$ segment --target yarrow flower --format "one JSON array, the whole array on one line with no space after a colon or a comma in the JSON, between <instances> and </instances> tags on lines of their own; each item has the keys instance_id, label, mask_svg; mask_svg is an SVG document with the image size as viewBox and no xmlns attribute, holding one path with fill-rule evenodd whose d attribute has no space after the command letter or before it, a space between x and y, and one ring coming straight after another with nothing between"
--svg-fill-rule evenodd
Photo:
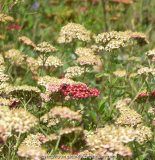
<instances>
[{"instance_id":1,"label":"yarrow flower","mask_svg":"<svg viewBox=\"0 0 155 160\"><path fill-rule=\"evenodd\" d=\"M60 91L64 93L63 94L66 96L69 96L76 99L82 98L93 97L98 97L101 92L96 89L91 89L84 85L80 84L69 85L65 84L66 85L62 84L59 88Z\"/></svg>"},{"instance_id":2,"label":"yarrow flower","mask_svg":"<svg viewBox=\"0 0 155 160\"><path fill-rule=\"evenodd\" d=\"M36 47L36 46L28 37L24 36L21 37L20 38L19 36L18 41L21 41L27 45L34 47Z\"/></svg>"},{"instance_id":3,"label":"yarrow flower","mask_svg":"<svg viewBox=\"0 0 155 160\"><path fill-rule=\"evenodd\" d=\"M12 28L18 30L22 27L18 26L20 25L16 25L14 24L9 26L8 25L7 30L10 30Z\"/></svg>"}]
</instances>

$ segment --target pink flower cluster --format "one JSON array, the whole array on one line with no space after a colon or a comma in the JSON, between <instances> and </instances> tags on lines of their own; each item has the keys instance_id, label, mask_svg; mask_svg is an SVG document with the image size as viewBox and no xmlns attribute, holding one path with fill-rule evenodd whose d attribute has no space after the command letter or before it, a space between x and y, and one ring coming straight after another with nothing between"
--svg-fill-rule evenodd
<instances>
[{"instance_id":1,"label":"pink flower cluster","mask_svg":"<svg viewBox=\"0 0 155 160\"><path fill-rule=\"evenodd\" d=\"M12 28L17 29L15 30L19 30L21 28L19 27L21 26L17 25L14 24L9 26L8 25L7 30L10 30Z\"/></svg>"},{"instance_id":2,"label":"pink flower cluster","mask_svg":"<svg viewBox=\"0 0 155 160\"><path fill-rule=\"evenodd\" d=\"M136 100L144 100L149 97L150 101L151 100L155 97L155 90L151 93L149 94L147 90L142 91L137 97Z\"/></svg>"},{"instance_id":3,"label":"pink flower cluster","mask_svg":"<svg viewBox=\"0 0 155 160\"><path fill-rule=\"evenodd\" d=\"M70 85L68 84L62 84L59 88L59 90L61 90L65 96L71 96L73 98L77 99L81 98L94 97L98 97L101 92L99 90L95 89L91 89L86 86L87 85L79 84Z\"/></svg>"}]
</instances>

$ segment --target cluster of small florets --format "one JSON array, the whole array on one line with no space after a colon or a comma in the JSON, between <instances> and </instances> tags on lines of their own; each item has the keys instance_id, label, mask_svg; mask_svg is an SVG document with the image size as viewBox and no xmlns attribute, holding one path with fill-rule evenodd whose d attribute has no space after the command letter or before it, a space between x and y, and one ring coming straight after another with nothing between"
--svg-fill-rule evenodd
<instances>
[{"instance_id":1,"label":"cluster of small florets","mask_svg":"<svg viewBox=\"0 0 155 160\"><path fill-rule=\"evenodd\" d=\"M7 29L8 30L12 29L19 30L21 27L18 25L15 24L8 26Z\"/></svg>"},{"instance_id":2,"label":"cluster of small florets","mask_svg":"<svg viewBox=\"0 0 155 160\"><path fill-rule=\"evenodd\" d=\"M50 95L50 93L46 91L45 93L41 93L40 95L43 101L47 102L51 100Z\"/></svg>"},{"instance_id":3,"label":"cluster of small florets","mask_svg":"<svg viewBox=\"0 0 155 160\"><path fill-rule=\"evenodd\" d=\"M77 60L77 62L81 65L86 65L84 64L91 65L96 65L98 61L98 57L95 55L91 55L93 56L80 56Z\"/></svg>"},{"instance_id":4,"label":"cluster of small florets","mask_svg":"<svg viewBox=\"0 0 155 160\"><path fill-rule=\"evenodd\" d=\"M148 113L153 114L151 115L155 115L155 107L150 107L148 111Z\"/></svg>"},{"instance_id":5,"label":"cluster of small florets","mask_svg":"<svg viewBox=\"0 0 155 160\"><path fill-rule=\"evenodd\" d=\"M46 61L45 64L45 66L53 66L56 67L64 65L63 64L59 58L53 56L49 56ZM39 66L42 66L43 64L42 58L40 58L43 56L41 56L39 57L38 58L38 62Z\"/></svg>"},{"instance_id":6,"label":"cluster of small florets","mask_svg":"<svg viewBox=\"0 0 155 160\"><path fill-rule=\"evenodd\" d=\"M130 126L134 126L142 122L142 116L140 115L135 111L130 109L127 105L126 101L125 100L121 100L116 103L116 108L120 111L121 115L119 118L118 117L115 123L116 124L119 126L120 125Z\"/></svg>"},{"instance_id":7,"label":"cluster of small florets","mask_svg":"<svg viewBox=\"0 0 155 160\"><path fill-rule=\"evenodd\" d=\"M13 128L16 132L20 132L23 133L27 132L33 127L38 124L38 119L33 115L26 111L25 110L24 108L21 108L17 109L11 110L11 122L9 122L13 124Z\"/></svg>"},{"instance_id":8,"label":"cluster of small florets","mask_svg":"<svg viewBox=\"0 0 155 160\"><path fill-rule=\"evenodd\" d=\"M24 36L21 37L20 38L19 36L18 41L21 41L25 44L33 47L37 47L36 46L28 37Z\"/></svg>"},{"instance_id":9,"label":"cluster of small florets","mask_svg":"<svg viewBox=\"0 0 155 160\"><path fill-rule=\"evenodd\" d=\"M155 49L151 50L149 50L149 51L145 53L145 56L151 59L154 57L155 57Z\"/></svg>"},{"instance_id":10,"label":"cluster of small florets","mask_svg":"<svg viewBox=\"0 0 155 160\"><path fill-rule=\"evenodd\" d=\"M24 146L20 147L19 147L17 152L18 156L23 157L27 158L25 159L30 158L34 160L40 160L40 157L45 156L46 158L47 155L46 150L41 147L33 146L28 146L30 147Z\"/></svg>"},{"instance_id":11,"label":"cluster of small florets","mask_svg":"<svg viewBox=\"0 0 155 160\"><path fill-rule=\"evenodd\" d=\"M41 137L46 137L44 135L40 133L36 133L35 135L33 134L28 135L27 138L26 137L22 143L21 143L20 147L25 146L30 147L28 146L33 146L40 147L41 145L41 141L38 139Z\"/></svg>"},{"instance_id":12,"label":"cluster of small florets","mask_svg":"<svg viewBox=\"0 0 155 160\"><path fill-rule=\"evenodd\" d=\"M154 75L155 73L155 68L142 67L144 68L139 68L141 69L137 70L137 74L141 75L142 74L147 76L150 75Z\"/></svg>"},{"instance_id":13,"label":"cluster of small florets","mask_svg":"<svg viewBox=\"0 0 155 160\"><path fill-rule=\"evenodd\" d=\"M98 51L104 50L104 47L102 46L92 45L91 48L91 50L95 52L100 52Z\"/></svg>"},{"instance_id":14,"label":"cluster of small florets","mask_svg":"<svg viewBox=\"0 0 155 160\"><path fill-rule=\"evenodd\" d=\"M115 74L113 75L120 77L125 77L127 74L125 70L119 70L112 73Z\"/></svg>"},{"instance_id":15,"label":"cluster of small florets","mask_svg":"<svg viewBox=\"0 0 155 160\"><path fill-rule=\"evenodd\" d=\"M60 36L57 41L59 43L69 43L74 39L76 39L87 42L90 42L91 38L90 40L90 31L86 30L85 27L79 24L73 23L68 23L66 26L62 27L62 28L59 34L60 34Z\"/></svg>"},{"instance_id":16,"label":"cluster of small florets","mask_svg":"<svg viewBox=\"0 0 155 160\"><path fill-rule=\"evenodd\" d=\"M59 119L57 118L51 118L50 119L49 114L45 114L41 117L41 121L44 123L48 123L47 126L48 127L50 127L56 125L58 122L59 124Z\"/></svg>"},{"instance_id":17,"label":"cluster of small florets","mask_svg":"<svg viewBox=\"0 0 155 160\"><path fill-rule=\"evenodd\" d=\"M153 131L152 133L151 128L144 126L140 125L136 128L137 134L137 136L136 141L140 144L142 144L146 142L151 139L152 139L153 135Z\"/></svg>"},{"instance_id":18,"label":"cluster of small florets","mask_svg":"<svg viewBox=\"0 0 155 160\"><path fill-rule=\"evenodd\" d=\"M65 83L68 84L72 84L74 81L70 79L67 78L59 79L55 77L45 76L44 77L40 77L38 80L38 84L43 85L46 89L46 91L51 92L57 92L60 86Z\"/></svg>"},{"instance_id":19,"label":"cluster of small florets","mask_svg":"<svg viewBox=\"0 0 155 160\"><path fill-rule=\"evenodd\" d=\"M5 67L2 65L0 65L0 81L3 82L8 80L9 78L9 76L5 74L4 73Z\"/></svg>"},{"instance_id":20,"label":"cluster of small florets","mask_svg":"<svg viewBox=\"0 0 155 160\"><path fill-rule=\"evenodd\" d=\"M123 143L127 143L132 141L135 139L136 135L136 133L133 128L129 127L126 128L120 127L118 129L112 125L113 126L105 126L105 128L103 128L97 129L97 133L93 135L86 138L87 145L89 146L91 151L96 155L101 156L117 156L117 154L121 155L122 156L132 156L132 152L130 148L126 146L123 145Z\"/></svg>"},{"instance_id":21,"label":"cluster of small florets","mask_svg":"<svg viewBox=\"0 0 155 160\"><path fill-rule=\"evenodd\" d=\"M0 123L1 124L5 126L5 134L7 135L11 135L11 131L13 130L17 132L26 133L24 132L29 132L30 129L36 125L37 125L38 121L38 119L33 115L26 111L24 111L26 110L22 108L11 110L9 110L8 106L0 106L0 118L1 116ZM5 113L1 114L3 112Z\"/></svg>"},{"instance_id":22,"label":"cluster of small florets","mask_svg":"<svg viewBox=\"0 0 155 160\"><path fill-rule=\"evenodd\" d=\"M107 32L99 34L95 37L95 39L96 43L100 43L100 45L106 45L105 48L106 51L113 51L111 50L116 49L121 47L125 47L130 41L130 35L126 34L128 33L123 32L111 31L113 32L108 32L107 34Z\"/></svg>"},{"instance_id":23,"label":"cluster of small florets","mask_svg":"<svg viewBox=\"0 0 155 160\"><path fill-rule=\"evenodd\" d=\"M13 108L19 104L19 99L10 97L9 99L4 98L0 98L0 105L9 106L11 108Z\"/></svg>"},{"instance_id":24,"label":"cluster of small florets","mask_svg":"<svg viewBox=\"0 0 155 160\"><path fill-rule=\"evenodd\" d=\"M4 59L1 53L0 55L0 65L4 63Z\"/></svg>"},{"instance_id":25,"label":"cluster of small florets","mask_svg":"<svg viewBox=\"0 0 155 160\"><path fill-rule=\"evenodd\" d=\"M81 98L94 97L98 97L101 92L96 89L91 89L89 88L85 85L80 84L76 84L72 85L63 84L59 87L59 91L61 90L65 96L70 96L68 97L75 99L73 98L77 99Z\"/></svg>"},{"instance_id":26,"label":"cluster of small florets","mask_svg":"<svg viewBox=\"0 0 155 160\"><path fill-rule=\"evenodd\" d=\"M147 44L150 42L146 39L146 35L144 33L138 32L133 32L129 30L130 31L125 31L125 33L129 34L131 37L131 39L135 39L136 40L138 44L143 45L143 44Z\"/></svg>"},{"instance_id":27,"label":"cluster of small florets","mask_svg":"<svg viewBox=\"0 0 155 160\"><path fill-rule=\"evenodd\" d=\"M44 42L43 42L39 44L34 48L34 52L35 51L40 54L45 53L57 52L58 51L54 46L49 44L50 43Z\"/></svg>"},{"instance_id":28,"label":"cluster of small florets","mask_svg":"<svg viewBox=\"0 0 155 160\"><path fill-rule=\"evenodd\" d=\"M13 21L14 21L14 18L5 14L0 14L0 22Z\"/></svg>"},{"instance_id":29,"label":"cluster of small florets","mask_svg":"<svg viewBox=\"0 0 155 160\"><path fill-rule=\"evenodd\" d=\"M71 78L80 76L84 73L89 72L89 68L80 67L78 66L73 66L75 67L70 67L67 69L65 71L66 74L65 75L66 78Z\"/></svg>"},{"instance_id":30,"label":"cluster of small florets","mask_svg":"<svg viewBox=\"0 0 155 160\"><path fill-rule=\"evenodd\" d=\"M82 47L78 47L75 52L77 55L82 56L90 56L94 55L94 53L90 48Z\"/></svg>"},{"instance_id":31,"label":"cluster of small florets","mask_svg":"<svg viewBox=\"0 0 155 160\"><path fill-rule=\"evenodd\" d=\"M75 112L66 107L60 107L62 106L57 107L57 106L53 108L46 114L50 119L53 118L59 118L57 117L61 118L70 119L80 121L82 120L82 115L78 115L80 114L77 112Z\"/></svg>"},{"instance_id":32,"label":"cluster of small florets","mask_svg":"<svg viewBox=\"0 0 155 160\"><path fill-rule=\"evenodd\" d=\"M136 98L136 100L145 101L148 97L149 99L149 94L147 90L143 90Z\"/></svg>"},{"instance_id":33,"label":"cluster of small florets","mask_svg":"<svg viewBox=\"0 0 155 160\"><path fill-rule=\"evenodd\" d=\"M5 58L9 59L10 62L13 63L18 66L25 64L25 61L27 57L27 55L21 55L20 51L15 49L12 49L4 53Z\"/></svg>"}]
</instances>

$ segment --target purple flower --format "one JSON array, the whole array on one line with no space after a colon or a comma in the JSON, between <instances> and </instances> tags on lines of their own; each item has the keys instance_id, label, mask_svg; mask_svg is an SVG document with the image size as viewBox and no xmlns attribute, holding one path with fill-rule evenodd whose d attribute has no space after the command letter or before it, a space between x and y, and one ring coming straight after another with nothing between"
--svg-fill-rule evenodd
<instances>
[{"instance_id":1,"label":"purple flower","mask_svg":"<svg viewBox=\"0 0 155 160\"><path fill-rule=\"evenodd\" d=\"M31 5L31 9L35 10L36 11L38 9L39 5L37 2L34 2L32 6Z\"/></svg>"}]
</instances>

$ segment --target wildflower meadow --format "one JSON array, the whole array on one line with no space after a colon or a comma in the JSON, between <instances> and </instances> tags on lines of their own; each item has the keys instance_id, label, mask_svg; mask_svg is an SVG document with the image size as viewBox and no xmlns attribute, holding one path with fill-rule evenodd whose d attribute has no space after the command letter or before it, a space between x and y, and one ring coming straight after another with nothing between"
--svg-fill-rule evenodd
<instances>
[{"instance_id":1,"label":"wildflower meadow","mask_svg":"<svg viewBox=\"0 0 155 160\"><path fill-rule=\"evenodd\" d=\"M57 160L59 159L66 160L155 160L155 66L155 0L0 0L0 160Z\"/></svg>"}]
</instances>

